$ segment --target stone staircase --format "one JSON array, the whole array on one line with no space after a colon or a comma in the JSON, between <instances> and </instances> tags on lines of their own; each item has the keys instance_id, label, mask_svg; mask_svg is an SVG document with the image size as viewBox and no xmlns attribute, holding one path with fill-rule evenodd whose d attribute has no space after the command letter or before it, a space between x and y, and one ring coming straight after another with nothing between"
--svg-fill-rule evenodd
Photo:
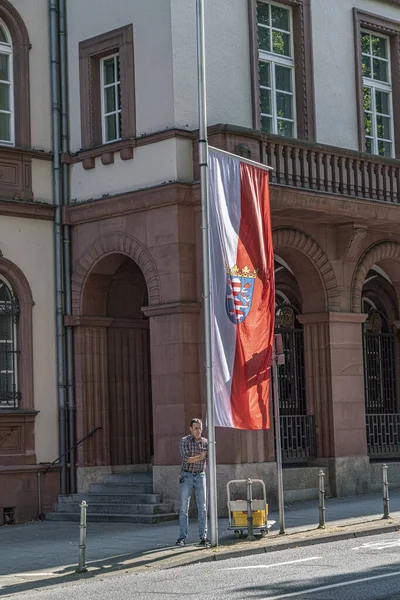
<instances>
[{"instance_id":1,"label":"stone staircase","mask_svg":"<svg viewBox=\"0 0 400 600\"><path fill-rule=\"evenodd\" d=\"M87 522L123 522L149 524L178 519L178 514L174 512L174 504L163 502L161 494L153 494L153 486L152 473L144 472L142 473L118 473L106 475L102 483L92 483L88 493L84 494L60 495L52 513L46 513L45 519L56 521L80 521L80 503L84 500L88 503L87 516Z\"/></svg>"}]
</instances>

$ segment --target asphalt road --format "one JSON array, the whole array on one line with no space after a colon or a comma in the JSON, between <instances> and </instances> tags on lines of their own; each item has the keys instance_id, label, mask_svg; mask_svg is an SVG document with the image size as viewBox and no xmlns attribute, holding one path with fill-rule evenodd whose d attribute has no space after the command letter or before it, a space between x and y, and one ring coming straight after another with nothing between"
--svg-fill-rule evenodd
<instances>
[{"instance_id":1,"label":"asphalt road","mask_svg":"<svg viewBox=\"0 0 400 600\"><path fill-rule=\"evenodd\" d=\"M206 600L274 600L292 598L299 600L400 600L400 533L382 535L298 548L249 557L194 565L163 571L150 570L144 573L122 573L88 579L15 594L12 599L42 598L40 600L116 600L134 599L139 600L169 600L196 597Z\"/></svg>"}]
</instances>

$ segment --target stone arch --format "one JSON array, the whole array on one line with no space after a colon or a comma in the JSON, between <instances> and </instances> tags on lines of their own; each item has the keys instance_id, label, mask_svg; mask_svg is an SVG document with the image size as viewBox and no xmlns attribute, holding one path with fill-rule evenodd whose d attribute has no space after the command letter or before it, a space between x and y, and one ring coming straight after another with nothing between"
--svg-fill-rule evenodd
<instances>
[{"instance_id":1,"label":"stone arch","mask_svg":"<svg viewBox=\"0 0 400 600\"><path fill-rule=\"evenodd\" d=\"M0 0L0 19L4 21L10 32L12 40L13 52L14 105L15 113L15 145L27 148L31 146L30 115L29 63L29 56L30 44L28 32L25 24L21 16L12 4L7 0Z\"/></svg>"},{"instance_id":2,"label":"stone arch","mask_svg":"<svg viewBox=\"0 0 400 600\"><path fill-rule=\"evenodd\" d=\"M274 249L278 254L280 248L287 248L297 250L311 262L320 280L325 298L325 310L332 311L340 311L340 299L338 291L337 280L330 262L325 254L315 240L308 235L294 228L278 228L273 231L273 241Z\"/></svg>"},{"instance_id":3,"label":"stone arch","mask_svg":"<svg viewBox=\"0 0 400 600\"><path fill-rule=\"evenodd\" d=\"M117 253L122 254L132 259L138 266L141 270L145 279L148 291L149 305L156 305L161 303L161 296L158 272L153 258L147 249L137 239L121 233L112 234L101 236L92 242L75 265L72 280L72 306L73 314L77 315L81 313L82 303L82 294L86 280L94 266L97 262L108 255Z\"/></svg>"},{"instance_id":4,"label":"stone arch","mask_svg":"<svg viewBox=\"0 0 400 600\"><path fill-rule=\"evenodd\" d=\"M389 241L381 241L368 248L361 257L355 269L352 282L351 308L353 312L361 312L362 291L367 274L373 265L385 260L388 261L400 261L400 243ZM400 264L398 264L396 270L400 269ZM396 281L391 282L395 285Z\"/></svg>"}]
</instances>

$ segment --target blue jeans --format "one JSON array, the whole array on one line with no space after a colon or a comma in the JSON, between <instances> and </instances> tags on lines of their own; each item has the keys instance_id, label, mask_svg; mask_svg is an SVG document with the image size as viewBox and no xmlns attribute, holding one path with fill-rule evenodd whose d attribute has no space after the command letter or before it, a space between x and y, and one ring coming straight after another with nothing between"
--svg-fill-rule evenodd
<instances>
[{"instance_id":1,"label":"blue jeans","mask_svg":"<svg viewBox=\"0 0 400 600\"><path fill-rule=\"evenodd\" d=\"M198 515L199 538L207 537L207 511L206 488L206 476L205 472L195 474L191 473L183 472L184 482L180 484L180 508L179 521L180 531L179 538L186 540L188 533L188 515L189 507L192 491L194 488L197 505Z\"/></svg>"}]
</instances>

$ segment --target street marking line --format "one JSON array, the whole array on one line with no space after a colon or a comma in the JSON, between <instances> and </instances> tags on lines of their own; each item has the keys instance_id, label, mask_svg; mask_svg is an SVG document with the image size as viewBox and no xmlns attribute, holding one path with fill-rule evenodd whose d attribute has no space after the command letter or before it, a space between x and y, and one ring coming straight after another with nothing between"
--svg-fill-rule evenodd
<instances>
[{"instance_id":1,"label":"street marking line","mask_svg":"<svg viewBox=\"0 0 400 600\"><path fill-rule=\"evenodd\" d=\"M263 600L281 600L294 597L317 592L355 584L360 583L396 576L400 576L400 571L397 572L357 579L335 584L306 589L277 596L272 596L264 597Z\"/></svg>"},{"instance_id":2,"label":"street marking line","mask_svg":"<svg viewBox=\"0 0 400 600\"><path fill-rule=\"evenodd\" d=\"M238 567L234 567L222 569L218 569L221 571L230 571L235 570L252 569L269 568L299 563L315 560L322 558L323 557L309 557L307 558L290 561L272 564L266 565L246 566Z\"/></svg>"},{"instance_id":3,"label":"street marking line","mask_svg":"<svg viewBox=\"0 0 400 600\"><path fill-rule=\"evenodd\" d=\"M353 549L351 550L368 549L375 549L380 550L393 547L400 546L400 540L392 540L394 541L386 542L374 542L366 543L358 547L351 548Z\"/></svg>"}]
</instances>

